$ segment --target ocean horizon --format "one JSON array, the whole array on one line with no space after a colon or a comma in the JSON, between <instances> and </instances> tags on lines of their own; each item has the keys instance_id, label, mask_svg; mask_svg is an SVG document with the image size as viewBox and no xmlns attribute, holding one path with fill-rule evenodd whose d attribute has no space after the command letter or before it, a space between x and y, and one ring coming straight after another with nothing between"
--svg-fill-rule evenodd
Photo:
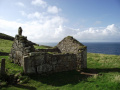
<instances>
[{"instance_id":1,"label":"ocean horizon","mask_svg":"<svg viewBox=\"0 0 120 90\"><path fill-rule=\"evenodd\" d=\"M86 47L87 45L87 52L90 53L98 53L105 54L116 55L120 55L120 42L82 42ZM55 46L59 43L39 43L39 45L44 45L51 46Z\"/></svg>"}]
</instances>

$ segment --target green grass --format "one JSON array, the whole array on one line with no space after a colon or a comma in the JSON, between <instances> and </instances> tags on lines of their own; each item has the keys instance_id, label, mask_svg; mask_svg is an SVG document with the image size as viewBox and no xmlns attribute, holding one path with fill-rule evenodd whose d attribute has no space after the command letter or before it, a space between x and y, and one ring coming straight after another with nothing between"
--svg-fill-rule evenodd
<instances>
[{"instance_id":1,"label":"green grass","mask_svg":"<svg viewBox=\"0 0 120 90\"><path fill-rule=\"evenodd\" d=\"M19 73L23 71L23 68L19 66L16 64L12 63L10 59L9 60L9 56L0 56L0 63L1 63L1 59L4 58L5 59L5 63L6 73L10 75L11 74L15 74ZM1 67L1 64L0 65Z\"/></svg>"},{"instance_id":2,"label":"green grass","mask_svg":"<svg viewBox=\"0 0 120 90\"><path fill-rule=\"evenodd\" d=\"M15 85L9 85L1 88L1 90L7 89L8 90L119 90L120 88L120 56L116 55L110 55L100 54L88 53L88 58L87 56L88 62L87 60L88 68L86 71L88 73L97 73L97 74L92 76L88 75L80 74L81 73L76 71L72 71L57 73L49 75L41 76L43 75L32 75L22 76L28 79L27 80L27 81L28 82ZM6 68L9 69L8 72L11 73L13 72L14 73L22 72L22 68L14 64L9 62L8 56L1 56L0 58L6 58L7 63Z\"/></svg>"},{"instance_id":3,"label":"green grass","mask_svg":"<svg viewBox=\"0 0 120 90\"><path fill-rule=\"evenodd\" d=\"M0 39L0 52L4 52L9 53L12 47L13 41L2 39Z\"/></svg>"},{"instance_id":4,"label":"green grass","mask_svg":"<svg viewBox=\"0 0 120 90\"><path fill-rule=\"evenodd\" d=\"M91 53L88 53L87 60L88 58L88 68L104 68L102 69L109 68L120 68L120 56L118 55L111 55L103 54L99 54L93 53L95 54Z\"/></svg>"}]
</instances>

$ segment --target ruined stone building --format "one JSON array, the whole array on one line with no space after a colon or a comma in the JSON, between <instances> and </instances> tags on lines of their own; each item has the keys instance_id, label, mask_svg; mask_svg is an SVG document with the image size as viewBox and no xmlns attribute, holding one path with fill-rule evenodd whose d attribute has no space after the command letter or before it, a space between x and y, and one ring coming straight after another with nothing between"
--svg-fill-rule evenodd
<instances>
[{"instance_id":1,"label":"ruined stone building","mask_svg":"<svg viewBox=\"0 0 120 90\"><path fill-rule=\"evenodd\" d=\"M87 68L87 47L82 44L78 41L72 37L70 36L66 37L61 41L55 47L46 49L35 49L33 45L30 41L27 40L27 37L23 36L22 35L22 28L19 28L18 35L15 36L14 42L12 46L10 57L14 63L21 65L23 67L24 73L36 73L40 74L45 73L50 73L66 71L71 70L82 69Z\"/></svg>"}]
</instances>

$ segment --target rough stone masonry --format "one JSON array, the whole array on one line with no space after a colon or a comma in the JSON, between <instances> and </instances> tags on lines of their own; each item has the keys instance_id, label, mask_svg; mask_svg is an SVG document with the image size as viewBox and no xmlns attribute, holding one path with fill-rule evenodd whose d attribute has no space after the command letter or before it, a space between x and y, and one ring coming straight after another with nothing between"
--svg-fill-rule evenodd
<instances>
[{"instance_id":1,"label":"rough stone masonry","mask_svg":"<svg viewBox=\"0 0 120 90\"><path fill-rule=\"evenodd\" d=\"M18 30L18 35L15 36L14 42L12 46L10 57L14 63L18 64L22 66L24 70L24 73L39 73L37 74L50 73L59 72L73 70L82 69L87 68L87 47L85 46L81 43L75 39L71 36L66 37L61 41L58 44L58 45L52 48L48 49L35 49L33 45L30 41L27 40L27 37L23 36L22 35L22 29L20 26Z\"/></svg>"}]
</instances>

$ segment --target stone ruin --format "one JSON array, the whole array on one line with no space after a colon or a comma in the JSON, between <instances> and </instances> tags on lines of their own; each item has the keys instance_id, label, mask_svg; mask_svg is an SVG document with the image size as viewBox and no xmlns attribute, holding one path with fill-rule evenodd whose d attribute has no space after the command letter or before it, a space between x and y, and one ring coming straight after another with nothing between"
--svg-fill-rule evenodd
<instances>
[{"instance_id":1,"label":"stone ruin","mask_svg":"<svg viewBox=\"0 0 120 90\"><path fill-rule=\"evenodd\" d=\"M39 74L50 73L66 71L73 70L79 70L87 68L87 47L82 44L72 37L71 36L65 37L62 41L58 43L58 45L52 48L44 49L35 49L33 45L30 41L27 40L27 37L23 36L22 35L22 30L21 26L18 30L18 35L15 36L14 42L12 46L10 57L14 63L18 64L23 67L24 73L35 73Z\"/></svg>"}]
</instances>

